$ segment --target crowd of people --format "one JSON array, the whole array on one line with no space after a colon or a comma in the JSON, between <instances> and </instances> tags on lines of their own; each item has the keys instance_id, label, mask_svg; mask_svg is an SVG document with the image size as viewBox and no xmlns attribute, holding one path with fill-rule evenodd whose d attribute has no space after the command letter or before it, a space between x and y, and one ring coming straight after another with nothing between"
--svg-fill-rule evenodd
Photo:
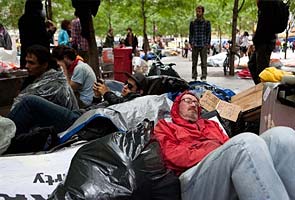
<instances>
[{"instance_id":1,"label":"crowd of people","mask_svg":"<svg viewBox=\"0 0 295 200\"><path fill-rule=\"evenodd\" d=\"M182 200L194 199L197 195L201 199L295 199L295 182L293 176L294 171L295 135L294 129L286 127L276 127L269 130L259 136L252 133L242 133L230 138L216 122L203 118L201 114L202 108L198 97L191 91L181 91L174 100L168 117L160 119L154 128L153 137L159 143L166 168L170 170L179 177L181 184ZM20 92L15 99L7 118L13 121L16 127L16 132L4 154L31 152L37 141L39 149L33 149L40 152L48 147L48 140L53 140L53 136L66 130L80 117L88 111L126 102L145 95L148 89L147 77L141 73L126 74L126 81L123 85L120 96L113 92L102 79L97 78L92 68L87 63L88 42L81 35L81 25L78 17L72 20L63 19L58 36L58 44L50 52L50 45L53 35L56 31L55 24L49 21L47 23L42 15L42 1L27 0L24 14L19 20L19 27L21 43L21 61L20 66L27 69L28 75L23 84ZM199 55L201 62L201 80L206 82L207 74L207 61L208 51L211 47L211 22L204 17L205 9L202 5L195 8L196 18L189 24L189 39L185 41L184 57L188 56L188 50L192 49L192 79L197 81L198 75L197 65ZM255 49L250 50L249 35L247 31L236 37L241 56L250 56L249 67L255 84L259 83L258 75L269 63L269 55L274 48L275 34L264 32L265 20L263 10L258 21L258 27L253 39ZM128 26L126 37L121 43L122 46L130 46L135 54L138 46L138 38ZM7 49L11 49L11 40L7 35L5 28L0 24L0 34L6 40L0 41L1 46ZM104 47L114 48L114 34L111 27L107 33ZM32 134L37 127L42 128L51 127L51 134ZM160 38L156 38L155 45L159 48L163 48ZM259 10L263 5L264 0L258 0ZM37 26L30 26L33 22Z\"/></svg>"}]
</instances>

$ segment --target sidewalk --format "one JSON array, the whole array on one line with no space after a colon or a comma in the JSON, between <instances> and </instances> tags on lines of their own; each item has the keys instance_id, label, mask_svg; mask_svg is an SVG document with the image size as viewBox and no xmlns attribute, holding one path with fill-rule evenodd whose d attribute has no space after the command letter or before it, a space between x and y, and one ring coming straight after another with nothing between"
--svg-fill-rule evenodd
<instances>
[{"instance_id":1,"label":"sidewalk","mask_svg":"<svg viewBox=\"0 0 295 200\"><path fill-rule=\"evenodd\" d=\"M232 90L236 93L238 93L251 87L254 86L254 82L250 79L240 79L235 73L235 76L224 76L223 68L221 67L208 67L207 70L208 75L207 78L207 83L214 84L220 87L227 88ZM166 57L162 58L162 62L165 63L174 63L177 65L173 67L184 80L189 81L187 82L192 81L191 75L192 61L186 58L184 58L180 56L169 56L171 57ZM202 67L198 66L198 74L201 74L201 68Z\"/></svg>"},{"instance_id":2,"label":"sidewalk","mask_svg":"<svg viewBox=\"0 0 295 200\"><path fill-rule=\"evenodd\" d=\"M236 74L233 76L224 76L222 67L208 67L207 70L208 75L207 78L207 82L211 84L214 84L220 87L227 88L232 90L236 93L238 93L247 89L255 85L252 79L243 79L239 78ZM165 63L173 63L177 64L173 68L178 72L181 77L182 78L187 81L192 81L191 76L191 70L192 61L179 55L180 56L171 56L162 58L162 62ZM272 55L272 57L279 58L283 64L290 63L295 63L295 54L294 52L293 54L291 50L287 52L287 59L284 59L283 52ZM202 67L198 66L198 74L201 74L201 68ZM291 67L294 69L295 71L295 67ZM237 72L238 70L235 71Z\"/></svg>"}]
</instances>

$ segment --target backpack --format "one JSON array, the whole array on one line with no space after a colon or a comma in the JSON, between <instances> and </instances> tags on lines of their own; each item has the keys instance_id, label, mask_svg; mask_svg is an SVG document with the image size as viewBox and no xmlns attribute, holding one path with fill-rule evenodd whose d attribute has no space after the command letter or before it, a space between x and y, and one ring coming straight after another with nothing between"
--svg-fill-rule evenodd
<instances>
[{"instance_id":1,"label":"backpack","mask_svg":"<svg viewBox=\"0 0 295 200\"><path fill-rule=\"evenodd\" d=\"M274 10L273 17L274 15L274 21L273 25L274 31L275 33L279 33L283 32L286 28L288 24L289 16L289 5L288 3L284 3L283 0L278 0L278 5Z\"/></svg>"},{"instance_id":2,"label":"backpack","mask_svg":"<svg viewBox=\"0 0 295 200\"><path fill-rule=\"evenodd\" d=\"M159 95L164 93L173 92L182 92L190 88L187 82L183 79L176 77L164 75L156 75L154 76L149 76L147 77L148 83L146 95Z\"/></svg>"}]
</instances>

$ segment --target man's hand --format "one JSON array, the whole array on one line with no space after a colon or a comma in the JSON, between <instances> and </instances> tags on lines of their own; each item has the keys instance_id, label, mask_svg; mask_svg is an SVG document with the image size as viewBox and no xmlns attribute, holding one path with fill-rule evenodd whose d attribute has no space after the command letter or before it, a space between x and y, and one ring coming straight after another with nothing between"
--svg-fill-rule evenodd
<instances>
[{"instance_id":1,"label":"man's hand","mask_svg":"<svg viewBox=\"0 0 295 200\"><path fill-rule=\"evenodd\" d=\"M93 89L95 96L102 96L107 92L111 90L103 83L101 83L95 82L93 86Z\"/></svg>"},{"instance_id":2,"label":"man's hand","mask_svg":"<svg viewBox=\"0 0 295 200\"><path fill-rule=\"evenodd\" d=\"M67 68L64 62L58 62L58 63L60 67L67 79L68 79L70 78L70 74L69 76Z\"/></svg>"}]
</instances>

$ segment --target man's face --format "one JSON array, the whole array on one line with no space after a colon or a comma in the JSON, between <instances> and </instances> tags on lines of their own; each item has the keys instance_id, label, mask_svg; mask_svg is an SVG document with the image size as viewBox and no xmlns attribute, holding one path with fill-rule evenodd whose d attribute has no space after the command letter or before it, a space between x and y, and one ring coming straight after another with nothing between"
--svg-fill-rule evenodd
<instances>
[{"instance_id":1,"label":"man's face","mask_svg":"<svg viewBox=\"0 0 295 200\"><path fill-rule=\"evenodd\" d=\"M137 88L136 83L133 79L129 78L128 79L125 83L122 90L121 95L124 97L130 93L132 92L135 93L137 92Z\"/></svg>"},{"instance_id":2,"label":"man's face","mask_svg":"<svg viewBox=\"0 0 295 200\"><path fill-rule=\"evenodd\" d=\"M183 95L180 101L179 106L179 115L184 119L191 122L196 122L198 119L198 109L199 103L198 99L194 96L190 94L187 94Z\"/></svg>"},{"instance_id":3,"label":"man's face","mask_svg":"<svg viewBox=\"0 0 295 200\"><path fill-rule=\"evenodd\" d=\"M39 77L40 76L46 71L48 67L48 63L45 63L41 65L38 60L36 56L33 54L28 53L26 56L25 61L26 59L26 67L28 71L28 74L31 76Z\"/></svg>"},{"instance_id":4,"label":"man's face","mask_svg":"<svg viewBox=\"0 0 295 200\"><path fill-rule=\"evenodd\" d=\"M197 8L196 10L196 14L197 18L201 18L203 16L203 12L201 8Z\"/></svg>"}]
</instances>

